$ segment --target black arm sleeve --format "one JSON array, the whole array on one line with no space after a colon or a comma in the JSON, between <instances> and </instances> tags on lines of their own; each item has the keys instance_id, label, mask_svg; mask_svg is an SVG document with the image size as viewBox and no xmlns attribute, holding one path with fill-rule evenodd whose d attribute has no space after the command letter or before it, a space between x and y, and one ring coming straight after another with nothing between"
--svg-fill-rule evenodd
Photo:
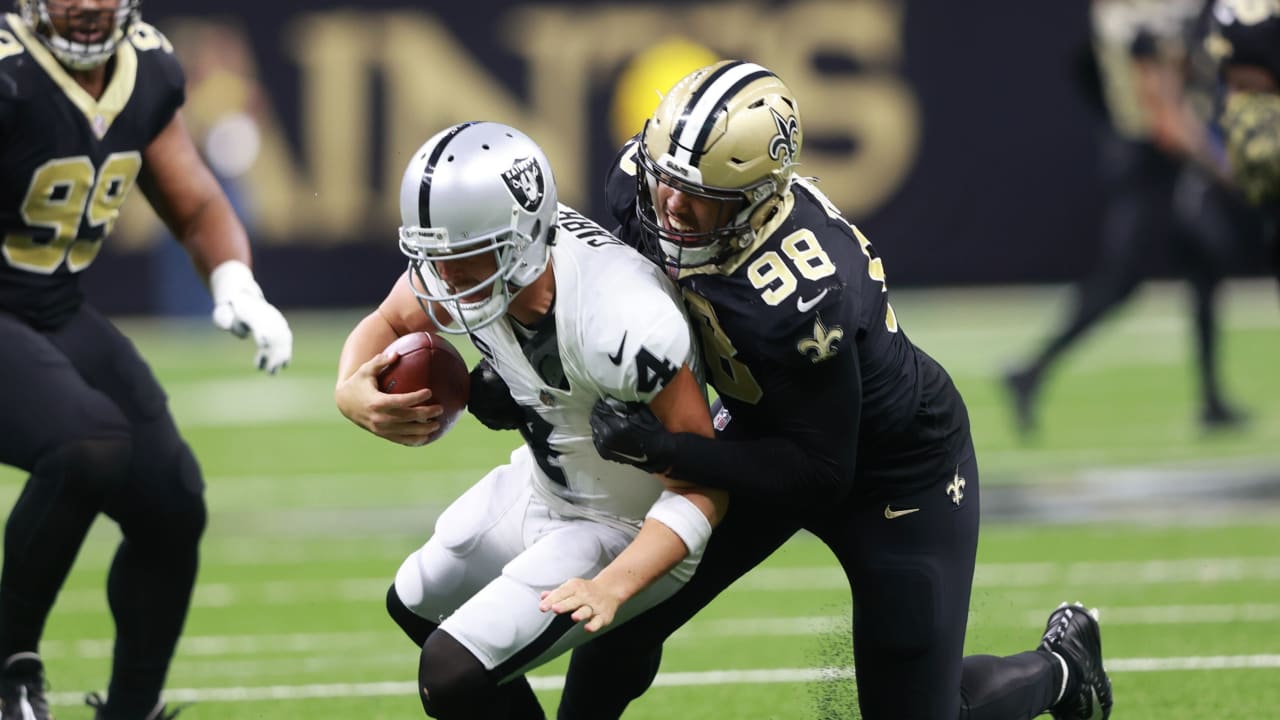
<instances>
[{"instance_id":1,"label":"black arm sleeve","mask_svg":"<svg viewBox=\"0 0 1280 720\"><path fill-rule=\"evenodd\" d=\"M843 498L840 468L820 457L809 454L799 445L784 437L768 437L757 440L739 441L715 440L688 433L679 433L676 438L677 456L668 475L673 478L785 504L789 506L825 505Z\"/></svg>"},{"instance_id":2,"label":"black arm sleeve","mask_svg":"<svg viewBox=\"0 0 1280 720\"><path fill-rule=\"evenodd\" d=\"M669 477L752 496L793 507L826 506L841 501L853 490L861 409L861 379L855 346L850 346L831 359L804 369L790 368L779 383L771 384L766 408L767 426L749 426L747 430L755 439L713 440L684 432L676 436L676 453Z\"/></svg>"}]
</instances>

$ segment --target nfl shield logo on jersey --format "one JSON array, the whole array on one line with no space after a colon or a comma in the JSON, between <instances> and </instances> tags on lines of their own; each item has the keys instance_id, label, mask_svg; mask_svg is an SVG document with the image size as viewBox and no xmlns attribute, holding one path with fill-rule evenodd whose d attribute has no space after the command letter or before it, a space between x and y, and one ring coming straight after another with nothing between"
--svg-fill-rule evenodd
<instances>
[{"instance_id":1,"label":"nfl shield logo on jersey","mask_svg":"<svg viewBox=\"0 0 1280 720\"><path fill-rule=\"evenodd\" d=\"M512 196L527 212L532 212L538 208L543 200L545 188L543 176L539 165L534 157L517 159L510 169L502 173L502 177Z\"/></svg>"},{"instance_id":2,"label":"nfl shield logo on jersey","mask_svg":"<svg viewBox=\"0 0 1280 720\"><path fill-rule=\"evenodd\" d=\"M713 427L717 432L724 431L728 426L732 418L728 409L721 405L713 418Z\"/></svg>"}]
</instances>

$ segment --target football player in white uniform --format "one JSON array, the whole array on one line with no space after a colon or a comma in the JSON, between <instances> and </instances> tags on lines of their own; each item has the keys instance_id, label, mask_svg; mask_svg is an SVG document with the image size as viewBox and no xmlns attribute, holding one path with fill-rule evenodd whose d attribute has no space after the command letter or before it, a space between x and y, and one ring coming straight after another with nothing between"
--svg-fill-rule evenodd
<instances>
[{"instance_id":1,"label":"football player in white uniform","mask_svg":"<svg viewBox=\"0 0 1280 720\"><path fill-rule=\"evenodd\" d=\"M597 401L645 403L668 429L712 436L711 421L696 370L694 345L673 286L655 266L593 222L558 201L555 184L543 151L525 135L503 124L464 123L435 135L412 156L401 185L400 249L411 258L408 270L378 309L355 326L342 350L335 399L342 412L355 423L382 437L408 445L424 444L439 427L440 406L428 404L430 390L391 396L377 392L376 375L391 359L378 353L397 337L423 329L468 334L485 358L472 374L471 410L489 427L518 429L526 442L450 506L437 520L433 536L404 562L387 596L388 611L422 650L418 674L425 711L436 718L540 718L544 716L522 673L587 640L592 632L623 621L669 597L692 576L712 528L726 508L726 496L601 459L594 448L588 416Z\"/></svg>"}]
</instances>

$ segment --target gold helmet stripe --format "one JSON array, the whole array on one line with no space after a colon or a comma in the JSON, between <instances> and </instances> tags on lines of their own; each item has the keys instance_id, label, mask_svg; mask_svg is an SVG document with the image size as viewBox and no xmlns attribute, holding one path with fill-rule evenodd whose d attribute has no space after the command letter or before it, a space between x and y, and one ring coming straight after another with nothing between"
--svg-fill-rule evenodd
<instances>
[{"instance_id":1,"label":"gold helmet stripe","mask_svg":"<svg viewBox=\"0 0 1280 720\"><path fill-rule=\"evenodd\" d=\"M703 145L708 138L718 116L741 90L757 80L774 76L771 72L757 64L744 62L725 66L709 77L690 98L678 124L672 133L672 144L669 151L675 160L697 168L703 152Z\"/></svg>"}]
</instances>

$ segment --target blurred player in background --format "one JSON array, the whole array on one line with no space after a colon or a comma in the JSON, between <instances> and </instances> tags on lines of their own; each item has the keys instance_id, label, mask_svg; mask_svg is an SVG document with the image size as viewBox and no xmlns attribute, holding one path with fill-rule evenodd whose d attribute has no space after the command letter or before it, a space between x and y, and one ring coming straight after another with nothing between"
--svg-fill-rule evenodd
<instances>
[{"instance_id":1,"label":"blurred player in background","mask_svg":"<svg viewBox=\"0 0 1280 720\"><path fill-rule=\"evenodd\" d=\"M4 392L0 410L0 462L30 471L29 478L7 521L0 594L0 719L45 720L50 717L38 645L50 610L94 518L101 511L117 522L123 535L108 576L107 593L117 632L108 699L90 696L97 720L152 720L173 717L160 700L165 677L189 607L206 513L200 469L171 417L163 391L133 345L83 298L77 278L94 260L135 180L209 282L215 302L214 321L219 327L257 340L257 366L273 373L289 362L293 338L284 317L265 301L249 267L250 253L245 231L193 146L178 110L184 99L183 74L165 37L139 20L138 0L20 0L18 13L0 18L0 227L0 358Z\"/></svg>"},{"instance_id":2,"label":"blurred player in background","mask_svg":"<svg viewBox=\"0 0 1280 720\"><path fill-rule=\"evenodd\" d=\"M541 709L522 673L589 639L588 633L622 621L668 597L690 578L726 502L726 496L601 459L593 446L588 419L593 403L604 398L643 404L670 429L711 437L710 419L696 369L693 340L673 288L660 270L592 221L559 203L547 157L533 141L513 128L494 123L465 123L439 133L416 151L402 179L400 247L411 258L409 271L378 308L353 329L342 350L335 399L344 416L380 437L408 445L421 445L439 430L440 405L430 404L430 389L390 396L377 391L376 376L393 359L381 353L390 342L413 331L434 330L468 334L485 359L473 370L469 408L490 429L518 429L526 442L442 513L430 540L403 563L387 596L388 612L420 648L420 695L427 714L437 718L542 718ZM605 590L582 604L578 590Z\"/></svg>"},{"instance_id":3,"label":"blurred player in background","mask_svg":"<svg viewBox=\"0 0 1280 720\"><path fill-rule=\"evenodd\" d=\"M593 440L604 457L732 493L734 510L714 533L695 577L668 601L574 652L559 712L561 720L615 719L655 678L664 640L718 594L804 527L829 546L845 571L853 597L853 647L861 717L873 720L960 718L1026 719L1050 710L1058 719L1106 718L1111 706L1110 682L1103 669L1098 623L1083 606L1064 606L1052 612L1038 648L1009 657L962 656L979 528L979 475L965 404L944 369L905 336L888 301L885 268L865 236L842 216L811 179L796 176L803 133L796 99L777 75L754 63L726 60L691 73L668 92L640 136L624 147L607 180L608 203L626 242L637 245L678 281L701 341L709 379L724 405L716 415L717 439L666 431L645 407L597 404L592 415ZM850 708L820 709L842 717Z\"/></svg>"},{"instance_id":4,"label":"blurred player in background","mask_svg":"<svg viewBox=\"0 0 1280 720\"><path fill-rule=\"evenodd\" d=\"M1195 346L1200 388L1199 420L1206 430L1240 425L1247 417L1226 400L1219 384L1216 291L1232 254L1242 245L1238 238L1259 234L1259 226L1237 197L1221 184L1226 175L1220 142L1211 128L1216 69L1199 42L1208 24L1206 0L1093 0L1092 11L1097 80L1109 122L1104 130L1101 181L1105 196L1095 270L1076 285L1074 304L1061 326L1031 359L1009 371L1003 379L1013 399L1017 431L1026 437L1037 429L1036 403L1047 375L1063 354L1099 322L1131 296L1142 280L1141 266L1165 246L1171 247L1194 295Z\"/></svg>"},{"instance_id":5,"label":"blurred player in background","mask_svg":"<svg viewBox=\"0 0 1280 720\"><path fill-rule=\"evenodd\" d=\"M1214 31L1207 41L1210 51L1221 61L1221 76L1226 90L1225 111L1222 118L1227 140L1227 153L1235 180L1250 202L1261 206L1271 219L1271 255L1273 272L1280 281L1280 0L1220 0L1214 7Z\"/></svg>"}]
</instances>

